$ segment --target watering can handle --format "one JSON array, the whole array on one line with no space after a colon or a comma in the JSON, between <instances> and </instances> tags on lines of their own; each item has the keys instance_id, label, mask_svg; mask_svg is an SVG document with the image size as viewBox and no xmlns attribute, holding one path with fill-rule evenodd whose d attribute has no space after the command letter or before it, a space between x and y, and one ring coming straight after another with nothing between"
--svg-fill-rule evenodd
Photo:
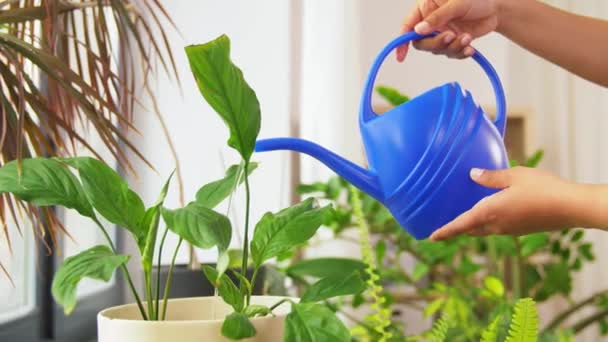
<instances>
[{"instance_id":1,"label":"watering can handle","mask_svg":"<svg viewBox=\"0 0 608 342\"><path fill-rule=\"evenodd\" d=\"M418 40L437 35L437 33L433 33L425 35L420 35L413 31L411 31L396 38L387 45L380 53L373 64L364 89L364 93L362 99L360 120L365 122L371 119L376 115L371 106L371 99L374 83L378 72L381 65L385 59L392 50L403 44L414 40ZM481 67L487 75L493 87L496 100L496 117L494 124L503 138L506 125L506 102L503 88L499 78L495 70L487 59L479 52L475 51L472 57Z\"/></svg>"}]
</instances>

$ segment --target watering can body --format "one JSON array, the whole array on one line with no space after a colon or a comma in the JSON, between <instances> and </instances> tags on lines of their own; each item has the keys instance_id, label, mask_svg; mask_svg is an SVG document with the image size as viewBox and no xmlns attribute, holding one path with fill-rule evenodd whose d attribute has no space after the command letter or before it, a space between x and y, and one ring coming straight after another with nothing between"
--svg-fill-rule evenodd
<instances>
[{"instance_id":1,"label":"watering can body","mask_svg":"<svg viewBox=\"0 0 608 342\"><path fill-rule=\"evenodd\" d=\"M472 56L487 73L494 88L497 100L496 121L492 122L474 100L469 92L464 90L456 83L449 83L432 89L381 115L374 114L371 105L371 97L375 79L382 62L393 49L407 41L424 38L411 31L390 42L381 52L372 66L362 97L359 118L360 129L368 162L368 169L363 168L314 143L302 139L282 138L259 140L256 144L256 151L292 150L308 154L322 162L342 177L386 206L400 225L417 239L426 238L434 231L469 209L482 198L497 191L477 185L469 177L470 168L499 169L508 167L503 138L506 120L504 94L499 80L493 68L483 56L477 52Z\"/></svg>"}]
</instances>

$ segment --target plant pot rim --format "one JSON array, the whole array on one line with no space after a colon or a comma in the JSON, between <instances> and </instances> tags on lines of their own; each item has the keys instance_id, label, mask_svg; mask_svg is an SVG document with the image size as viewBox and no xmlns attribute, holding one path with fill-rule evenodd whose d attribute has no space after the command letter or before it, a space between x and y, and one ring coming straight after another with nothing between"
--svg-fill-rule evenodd
<instances>
[{"instance_id":1,"label":"plant pot rim","mask_svg":"<svg viewBox=\"0 0 608 342\"><path fill-rule=\"evenodd\" d=\"M224 317L219 317L215 319L185 319L156 321L144 320L140 318L136 319L125 318L121 318L121 312L131 309L137 309L137 303L132 303L110 307L103 310L98 313L98 320L103 320L133 324L138 324L150 326L163 324L161 325L216 324L223 322ZM220 296L205 296L201 297L193 297L168 299L168 310L173 306L186 303L197 302L201 302L200 305L216 305L227 306ZM284 296L251 296L252 304L261 304L269 306L278 302L284 298L297 303L300 298ZM274 315L249 318L253 321L261 321L271 319L278 316L286 316L291 311L290 302L284 302L273 310ZM146 307L145 302L143 302L145 308Z\"/></svg>"}]
</instances>

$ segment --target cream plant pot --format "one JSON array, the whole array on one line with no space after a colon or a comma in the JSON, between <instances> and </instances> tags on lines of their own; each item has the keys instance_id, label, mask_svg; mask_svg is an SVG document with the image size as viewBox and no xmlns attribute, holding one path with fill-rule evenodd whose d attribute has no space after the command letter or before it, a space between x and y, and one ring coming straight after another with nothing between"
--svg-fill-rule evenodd
<instances>
[{"instance_id":1,"label":"cream plant pot","mask_svg":"<svg viewBox=\"0 0 608 342\"><path fill-rule=\"evenodd\" d=\"M221 335L221 328L224 317L233 311L231 307L224 303L220 297L199 297L195 298L169 299L166 321L143 321L136 305L131 304L114 307L103 310L97 315L98 329L98 342L165 342L169 341L190 342L218 342L231 341ZM250 319L258 332L255 337L243 340L249 342L278 342L283 341L284 322L286 315L291 311L291 305L287 302L273 310L275 316L259 317ZM271 306L286 297L265 296L252 296L250 303Z\"/></svg>"}]
</instances>

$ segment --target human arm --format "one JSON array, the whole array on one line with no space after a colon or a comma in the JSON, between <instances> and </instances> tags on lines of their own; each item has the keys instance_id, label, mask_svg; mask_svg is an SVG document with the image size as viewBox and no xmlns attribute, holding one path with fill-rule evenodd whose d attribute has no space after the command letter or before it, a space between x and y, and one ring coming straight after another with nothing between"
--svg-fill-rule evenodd
<instances>
[{"instance_id":1,"label":"human arm","mask_svg":"<svg viewBox=\"0 0 608 342\"><path fill-rule=\"evenodd\" d=\"M536 169L520 167L510 169L494 171L474 169L471 172L471 178L480 185L503 190L481 200L475 206L432 234L431 240L438 241L464 234L475 236L483 236L497 234L520 235L543 231L550 231L576 227L580 227L608 229L608 185L579 184L566 181L547 172Z\"/></svg>"}]
</instances>

